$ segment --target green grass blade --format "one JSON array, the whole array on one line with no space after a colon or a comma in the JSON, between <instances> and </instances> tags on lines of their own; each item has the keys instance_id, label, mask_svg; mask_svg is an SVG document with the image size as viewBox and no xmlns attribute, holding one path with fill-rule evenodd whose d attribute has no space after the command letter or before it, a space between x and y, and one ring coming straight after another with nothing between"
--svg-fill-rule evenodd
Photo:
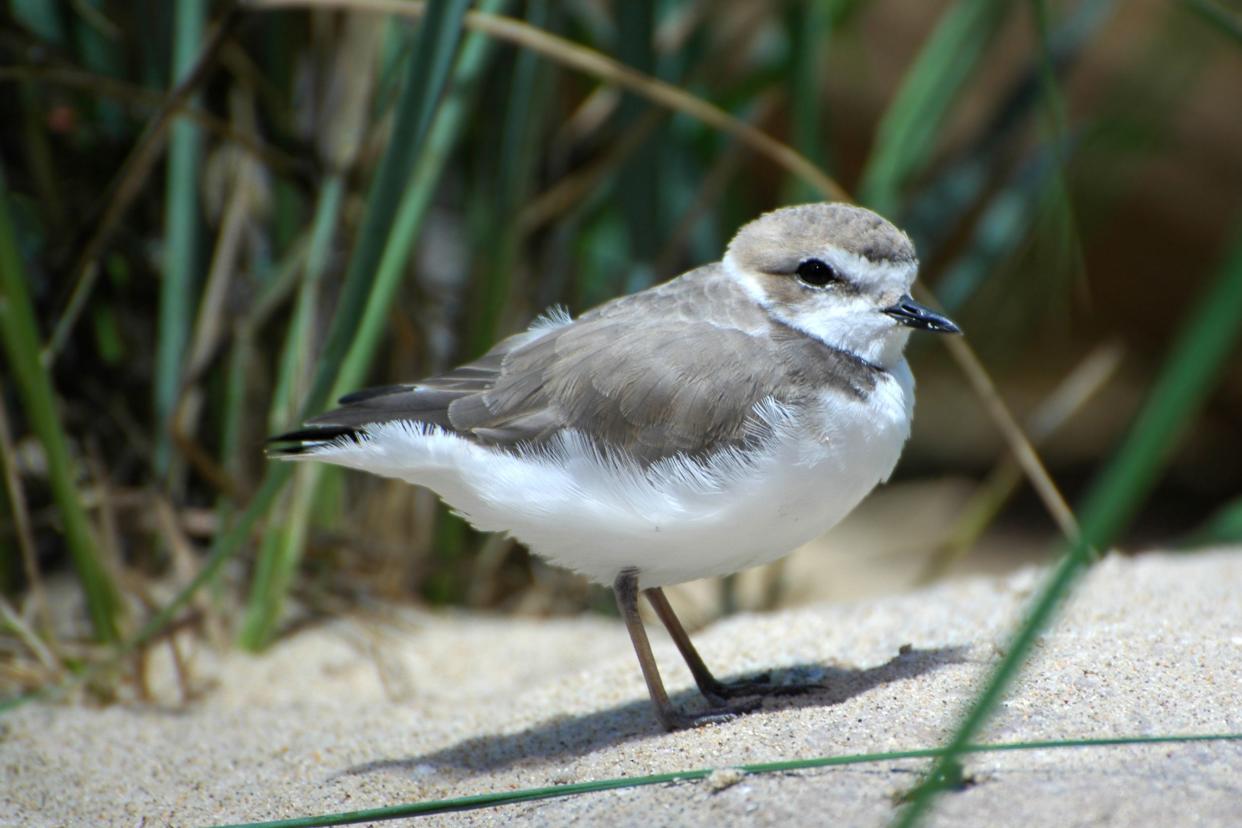
<instances>
[{"instance_id":1,"label":"green grass blade","mask_svg":"<svg viewBox=\"0 0 1242 828\"><path fill-rule=\"evenodd\" d=\"M1242 46L1242 15L1237 11L1232 11L1214 0L1184 0L1184 5L1199 16L1206 22L1222 34L1233 41L1236 46Z\"/></svg>"},{"instance_id":2,"label":"green grass blade","mask_svg":"<svg viewBox=\"0 0 1242 828\"><path fill-rule=\"evenodd\" d=\"M519 50L515 58L506 97L505 113L499 136L499 150L494 173L484 184L488 197L479 200L487 214L481 234L486 237L482 267L482 279L472 306L467 355L473 358L490 348L499 336L502 312L509 302L519 237L514 217L530 194L539 147L538 139L542 112L548 100L547 87L548 66L530 50ZM545 29L550 17L546 0L534 0L529 5L527 23Z\"/></svg>"},{"instance_id":3,"label":"green grass blade","mask_svg":"<svg viewBox=\"0 0 1242 828\"><path fill-rule=\"evenodd\" d=\"M961 776L960 757L987 722L1009 687L1017 677L1034 642L1092 561L1092 551L1111 545L1146 494L1180 426L1206 394L1219 364L1237 337L1235 321L1242 309L1242 237L1213 289L1193 315L1165 365L1164 371L1128 440L1114 456L1079 514L1079 534L1042 586L1029 615L1006 649L1006 654L957 727L944 752L910 794L909 804L896 818L895 825L912 827L924 818L938 795ZM1049 112L1054 143L1066 133L1061 93L1056 84L1048 42L1047 8L1044 0L1030 0L1041 43L1043 95ZM1187 399L1166 400L1169 392L1185 394Z\"/></svg>"},{"instance_id":4,"label":"green grass blade","mask_svg":"<svg viewBox=\"0 0 1242 828\"><path fill-rule=\"evenodd\" d=\"M987 202L962 253L949 264L936 286L936 295L946 310L953 311L962 307L997 270L1004 258L1010 255L1027 239L1042 200L1052 197L1056 205L1065 191L1056 187L1057 160L1073 148L1057 148L1057 138L1050 138L1013 172L1005 183ZM965 203L955 205L965 210Z\"/></svg>"},{"instance_id":5,"label":"green grass blade","mask_svg":"<svg viewBox=\"0 0 1242 828\"><path fill-rule=\"evenodd\" d=\"M967 751L967 746L986 722L1023 665L1027 653L1038 635L1051 619L1073 583L1089 562L1087 539L1085 532L1079 542L1062 558L1042 587L1024 624L1005 649L1006 655L995 669L988 683L972 704L952 738L923 780L908 794L909 806L900 812L894 824L903 827L916 825L930 807L935 797L960 775L960 759Z\"/></svg>"},{"instance_id":6,"label":"green grass blade","mask_svg":"<svg viewBox=\"0 0 1242 828\"><path fill-rule=\"evenodd\" d=\"M914 240L924 260L934 260L946 243L960 228L965 218L979 203L1028 127L1032 110L1041 99L1040 90L1045 79L1044 62L1036 55L995 106L993 115L977 137L957 150L954 158L914 195L904 210L903 228ZM1085 55L1097 33L1111 20L1116 9L1116 0L1085 0L1056 25L1048 40L1052 68L1061 77ZM1073 135L1062 154L1069 156L1081 141L1081 135ZM1046 142L1038 151L1039 155L1052 155ZM1029 169L1035 162L1034 158L1022 162ZM1018 204L1010 197L1008 208L1018 208ZM1093 113L1093 121L1105 120L1099 113ZM936 295L944 301L939 284ZM1014 238L1010 247L1022 240Z\"/></svg>"},{"instance_id":7,"label":"green grass blade","mask_svg":"<svg viewBox=\"0 0 1242 828\"><path fill-rule=\"evenodd\" d=\"M417 36L415 51L409 61L396 110L392 134L371 186L360 232L320 362L303 408L304 413L323 408L331 393L341 385L341 370L359 335L362 318L376 298L376 279L380 267L393 242L393 227L401 210L403 197L422 151L452 67L462 29L462 20L469 4L467 0L450 0L431 4ZM259 559L246 610L247 621L239 638L242 647L257 650L273 637L288 578L284 576L295 567L301 542L267 545Z\"/></svg>"},{"instance_id":8,"label":"green grass blade","mask_svg":"<svg viewBox=\"0 0 1242 828\"><path fill-rule=\"evenodd\" d=\"M1153 487L1185 424L1189 422L1214 387L1214 382L1242 335L1242 234L1240 230L1213 285L1198 302L1176 342L1131 429L1111 461L1093 483L1079 512L1085 529L1090 526L1100 537L1115 538L1130 520Z\"/></svg>"},{"instance_id":9,"label":"green grass blade","mask_svg":"<svg viewBox=\"0 0 1242 828\"><path fill-rule=\"evenodd\" d=\"M1008 0L959 0L943 17L906 75L896 97L879 124L873 148L864 169L859 190L859 201L883 214L894 215L901 205L903 192L908 182L924 168L931 156L946 114L1012 6Z\"/></svg>"},{"instance_id":10,"label":"green grass blade","mask_svg":"<svg viewBox=\"0 0 1242 828\"><path fill-rule=\"evenodd\" d=\"M790 98L789 102L791 143L803 156L823 169L831 170L823 120L824 116L823 97L824 61L830 45L834 22L843 0L802 4L790 4L785 13L785 25L790 41ZM821 196L810 184L800 179L793 179L787 185L788 196L786 200L792 203L818 200Z\"/></svg>"},{"instance_id":11,"label":"green grass blade","mask_svg":"<svg viewBox=\"0 0 1242 828\"><path fill-rule=\"evenodd\" d=\"M543 787L510 790L361 810L288 819L221 826L216 828L317 828L475 810L538 800L554 799L613 790L704 780L721 769L699 768L660 774L602 779ZM1040 750L1084 749L1125 746L1145 746L1242 741L1242 733L1223 733L1041 741L970 745L965 748L966 753L1001 753ZM801 771L938 757L945 752L940 748L930 748L834 756L744 765L729 768L749 775L786 774Z\"/></svg>"},{"instance_id":12,"label":"green grass blade","mask_svg":"<svg viewBox=\"0 0 1242 828\"><path fill-rule=\"evenodd\" d=\"M343 173L333 173L325 182L318 201L304 273L282 355L269 420L269 427L276 431L286 426L296 414L295 392L299 378L309 373L306 364L310 357L316 298L323 273L326 269L332 241L339 222L345 187ZM285 520L269 522L266 535L261 545L252 588L252 600L246 605L240 638L246 648L257 649L265 645L274 631L283 608L284 597L297 564L306 532L306 493L312 482L306 479L316 470L304 466L296 471L291 510Z\"/></svg>"},{"instance_id":13,"label":"green grass blade","mask_svg":"<svg viewBox=\"0 0 1242 828\"><path fill-rule=\"evenodd\" d=\"M156 419L155 462L157 474L167 474L171 460L171 420L180 390L184 354L194 313L193 288L198 269L199 249L198 180L202 162L202 131L189 119L181 118L170 129L165 214L164 280L161 287L153 389ZM174 86L194 67L203 39L208 4L206 0L185 0L175 5L172 78Z\"/></svg>"},{"instance_id":14,"label":"green grass blade","mask_svg":"<svg viewBox=\"0 0 1242 828\"><path fill-rule=\"evenodd\" d=\"M1149 492L1180 430L1205 399L1218 372L1242 332L1236 321L1242 316L1242 234L1240 234L1213 286L1200 302L1178 340L1129 435L1093 485L1080 512L1081 538L1063 557L1043 587L1026 622L1006 650L1006 655L926 778L912 793L910 807L903 811L897 825L916 825L946 781L954 777L960 755L984 724L1021 667L1032 644L1069 591L1076 578L1090 564L1089 548L1107 548L1118 536Z\"/></svg>"},{"instance_id":15,"label":"green grass blade","mask_svg":"<svg viewBox=\"0 0 1242 828\"><path fill-rule=\"evenodd\" d=\"M661 124L625 160L614 180L628 238L627 249L627 272L624 277L630 289L648 286L654 278L650 269L662 241L662 210L659 187L662 177L661 139L667 130ZM654 45L656 3L622 3L617 9L618 25L617 56L623 65L654 77L656 64ZM622 99L618 114L619 129L625 129L633 125L650 106L649 102L627 93Z\"/></svg>"},{"instance_id":16,"label":"green grass blade","mask_svg":"<svg viewBox=\"0 0 1242 828\"><path fill-rule=\"evenodd\" d=\"M0 169L0 343L11 372L15 390L24 408L28 425L38 437L45 452L50 486L63 524L64 539L84 594L87 609L95 634L102 641L115 642L119 635L119 623L122 607L117 589L106 568L97 556L94 534L76 487L76 476L58 411L50 378L39 359L41 344L27 278L9 208L7 183Z\"/></svg>"},{"instance_id":17,"label":"green grass blade","mask_svg":"<svg viewBox=\"0 0 1242 828\"><path fill-rule=\"evenodd\" d=\"M306 374L306 363L310 357L317 291L327 264L332 243L338 223L345 194L345 181L342 173L334 173L324 182L316 206L304 269L281 357L267 425L272 431L284 428L297 416L300 400L296 399L298 376Z\"/></svg>"},{"instance_id":18,"label":"green grass blade","mask_svg":"<svg viewBox=\"0 0 1242 828\"><path fill-rule=\"evenodd\" d=\"M387 315L398 289L419 229L449 156L466 124L479 80L494 47L494 41L485 35L473 34L464 40L453 83L453 92L445 101L428 137L426 149L410 176L402 198L396 209L389 239L375 273L375 281L355 330L351 344L332 387L332 394L340 395L354 389L364 381L386 328ZM480 10L494 14L506 5L506 0L490 0L480 5Z\"/></svg>"},{"instance_id":19,"label":"green grass blade","mask_svg":"<svg viewBox=\"0 0 1242 828\"><path fill-rule=\"evenodd\" d=\"M1242 498L1236 498L1217 511L1204 525L1194 531L1180 544L1184 547L1200 547L1221 544L1234 544L1242 542Z\"/></svg>"},{"instance_id":20,"label":"green grass blade","mask_svg":"<svg viewBox=\"0 0 1242 828\"><path fill-rule=\"evenodd\" d=\"M369 192L360 232L350 262L338 307L331 324L318 369L302 411L310 412L323 407L336 380L339 367L357 333L357 323L367 303L403 193L445 86L461 32L463 18L469 4L468 0L443 0L431 3L419 31L414 54L408 65L398 103L391 137Z\"/></svg>"},{"instance_id":21,"label":"green grass blade","mask_svg":"<svg viewBox=\"0 0 1242 828\"><path fill-rule=\"evenodd\" d=\"M449 97L444 102L431 129L424 154L414 171L397 213L396 220L353 344L343 363L332 393L339 396L362 385L387 328L388 311L396 296L418 233L452 151L465 129L483 72L495 47L495 42L483 34L471 34L464 40ZM438 512L436 550L451 560L463 544L465 524L446 510ZM480 10L497 14L506 4L506 0L490 0L480 5ZM314 503L318 493L309 500Z\"/></svg>"}]
</instances>

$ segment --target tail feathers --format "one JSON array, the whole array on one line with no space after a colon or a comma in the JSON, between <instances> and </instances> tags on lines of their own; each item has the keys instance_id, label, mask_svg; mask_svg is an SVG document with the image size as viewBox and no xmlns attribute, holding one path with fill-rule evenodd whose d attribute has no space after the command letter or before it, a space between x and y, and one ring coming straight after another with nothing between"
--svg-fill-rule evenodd
<instances>
[{"instance_id":1,"label":"tail feathers","mask_svg":"<svg viewBox=\"0 0 1242 828\"><path fill-rule=\"evenodd\" d=\"M279 458L293 458L310 453L315 449L344 438L348 438L360 442L362 437L362 430L354 427L330 425L317 425L289 432L269 438L267 452L269 456Z\"/></svg>"}]
</instances>

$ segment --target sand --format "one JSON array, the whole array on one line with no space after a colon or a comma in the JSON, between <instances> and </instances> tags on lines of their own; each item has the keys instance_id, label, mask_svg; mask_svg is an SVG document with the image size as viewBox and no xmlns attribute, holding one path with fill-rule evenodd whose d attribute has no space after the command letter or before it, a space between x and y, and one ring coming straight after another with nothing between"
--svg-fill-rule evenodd
<instances>
[{"instance_id":1,"label":"sand","mask_svg":"<svg viewBox=\"0 0 1242 828\"><path fill-rule=\"evenodd\" d=\"M666 735L656 724L633 656L619 622L601 618L531 621L395 609L364 618L339 619L289 636L261 658L197 651L190 666L202 698L188 704L82 706L31 704L0 717L0 823L7 825L202 825L304 816L516 788L685 769L932 746L944 740L997 659L1045 571L1032 568L1006 577L964 579L903 596L729 618L695 635L706 660L727 677L777 666L779 678L815 678L828 688L814 695L768 701L763 710L722 725ZM1034 652L1031 662L980 740L1003 741L1242 731L1242 549L1196 554L1107 558L1094 568ZM968 786L941 798L931 825L1242 825L1242 742L973 754L964 763ZM927 763L912 760L770 775L719 774L712 780L620 790L391 823L430 825L536 824L685 825L884 825ZM678 703L698 703L668 639L656 638L657 655ZM176 697L166 677L159 696Z\"/></svg>"}]
</instances>

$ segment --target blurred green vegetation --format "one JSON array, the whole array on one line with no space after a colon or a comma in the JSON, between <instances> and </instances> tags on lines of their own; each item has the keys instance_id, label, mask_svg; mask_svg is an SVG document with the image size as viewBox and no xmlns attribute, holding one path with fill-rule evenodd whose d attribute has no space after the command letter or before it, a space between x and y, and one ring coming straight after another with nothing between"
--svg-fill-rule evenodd
<instances>
[{"instance_id":1,"label":"blurred green vegetation","mask_svg":"<svg viewBox=\"0 0 1242 828\"><path fill-rule=\"evenodd\" d=\"M1044 458L1070 498L1086 503L1093 544L1242 541L1242 373L1238 369L1242 116L1234 102L1242 73L1237 11L1209 0L1159 5L1086 0L1043 4L973 0L920 4L837 0L809 3L438 2L421 19L248 4L13 0L0 27L0 322L3 357L0 589L25 624L0 684L38 686L64 666L100 657L91 641L151 642L171 624L213 625L251 649L266 645L290 618L290 595L305 613L381 596L546 611L588 605L593 596L502 539L478 537L421 490L333 470L267 464L262 440L358 386L413 379L475 355L555 302L577 311L717 257L737 225L783 202L823 198L821 188L717 125L564 64L565 60L478 31L463 16L468 6L503 14L620 61L792 146L860 200L903 225L919 244L925 284L956 314L1001 389L1022 416L1103 342L1122 342L1123 371L1054 428ZM922 423L899 473L987 479L1006 454L1000 441L972 427L973 399L933 394L953 368L940 351L917 347ZM1030 496L1007 500L1015 484L971 515L970 539L1007 518L1052 542L1058 534ZM46 606L75 594L86 608L76 629L55 623ZM57 659L21 658L35 635Z\"/></svg>"}]
</instances>

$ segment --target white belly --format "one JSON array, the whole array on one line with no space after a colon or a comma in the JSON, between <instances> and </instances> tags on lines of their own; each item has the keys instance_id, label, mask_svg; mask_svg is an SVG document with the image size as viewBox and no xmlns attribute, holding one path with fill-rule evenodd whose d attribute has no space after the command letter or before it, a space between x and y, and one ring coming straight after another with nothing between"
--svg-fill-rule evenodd
<instances>
[{"instance_id":1,"label":"white belly","mask_svg":"<svg viewBox=\"0 0 1242 828\"><path fill-rule=\"evenodd\" d=\"M518 455L481 446L435 428L403 421L370 427L364 442L343 441L302 456L403 479L430 488L480 530L508 532L543 558L609 586L622 569L638 568L643 589L728 573L775 560L831 528L892 472L909 433L913 402L913 381L904 362L864 401L827 395L819 407L795 420L773 405L759 411L777 431L764 452L744 460L732 454L715 455L708 463L665 460L647 469L602 458L572 432L546 450Z\"/></svg>"}]
</instances>

